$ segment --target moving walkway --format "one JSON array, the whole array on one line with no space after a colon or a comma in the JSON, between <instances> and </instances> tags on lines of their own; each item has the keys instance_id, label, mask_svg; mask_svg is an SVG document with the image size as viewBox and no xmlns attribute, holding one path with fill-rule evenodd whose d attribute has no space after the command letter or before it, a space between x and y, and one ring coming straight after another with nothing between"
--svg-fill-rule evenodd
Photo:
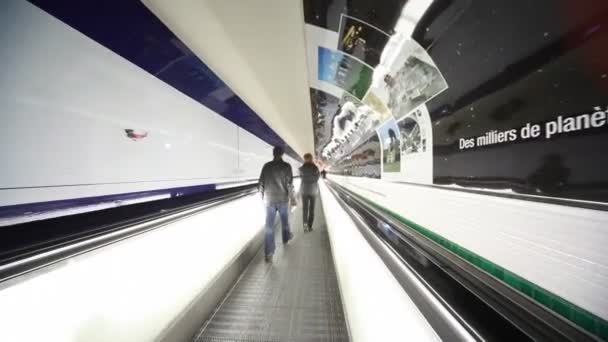
<instances>
[{"instance_id":1,"label":"moving walkway","mask_svg":"<svg viewBox=\"0 0 608 342\"><path fill-rule=\"evenodd\" d=\"M456 257L346 189L330 181L322 183L314 232L304 233L301 224L301 209L291 212L292 242L283 246L277 233L277 250L273 263L265 263L262 250L263 230L263 209L253 186L230 189L212 197L151 204L131 217L109 211L105 213L121 219L111 224L91 224L81 231L36 241L30 246L20 245L5 256L0 267L0 320L10 323L0 331L0 340L26 341L42 338L53 340L265 341L430 340L459 341L514 340L592 341L599 339L547 310L463 260ZM81 222L91 222L91 214L82 214ZM26 328L33 325L41 327L35 331Z\"/></svg>"}]
</instances>

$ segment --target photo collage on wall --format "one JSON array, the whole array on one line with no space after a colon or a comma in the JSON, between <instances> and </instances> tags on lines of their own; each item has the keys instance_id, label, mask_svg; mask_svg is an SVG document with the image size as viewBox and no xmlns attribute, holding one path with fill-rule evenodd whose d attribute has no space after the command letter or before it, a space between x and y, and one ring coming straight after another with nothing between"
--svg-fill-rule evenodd
<instances>
[{"instance_id":1,"label":"photo collage on wall","mask_svg":"<svg viewBox=\"0 0 608 342\"><path fill-rule=\"evenodd\" d=\"M315 143L315 151L320 159L328 164L334 164L338 160L342 170L347 165L353 166L362 161L361 156L351 159L362 144L378 148L374 153L375 158L365 158L379 163L366 164L368 170L373 164L378 170L374 174L391 173L400 175L404 167L402 155L430 151L429 143L432 139L430 121L419 117L424 114L428 117L428 111L414 110L447 88L447 83L425 50L414 40L398 32L391 35L370 23L346 14L340 14L337 32L310 25L307 29L308 48L315 51L308 51L310 69L316 71L316 75L311 74L311 102ZM377 144L371 144L369 139L376 139ZM413 164L409 167L418 167Z\"/></svg>"}]
</instances>

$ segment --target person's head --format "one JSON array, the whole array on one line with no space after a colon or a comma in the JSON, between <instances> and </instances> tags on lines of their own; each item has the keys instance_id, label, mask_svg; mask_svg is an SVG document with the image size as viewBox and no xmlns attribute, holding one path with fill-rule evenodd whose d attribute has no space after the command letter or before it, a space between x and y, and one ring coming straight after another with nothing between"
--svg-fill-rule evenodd
<instances>
[{"instance_id":1,"label":"person's head","mask_svg":"<svg viewBox=\"0 0 608 342\"><path fill-rule=\"evenodd\" d=\"M384 77L384 81L387 86L392 87L394 86L394 79L388 74L387 73Z\"/></svg>"},{"instance_id":2,"label":"person's head","mask_svg":"<svg viewBox=\"0 0 608 342\"><path fill-rule=\"evenodd\" d=\"M279 159L283 157L284 152L283 148L279 146L275 146L273 150L273 155L275 159Z\"/></svg>"},{"instance_id":3,"label":"person's head","mask_svg":"<svg viewBox=\"0 0 608 342\"><path fill-rule=\"evenodd\" d=\"M307 163L312 163L313 161L313 159L312 154L308 153L307 153L303 155L304 159L304 162Z\"/></svg>"},{"instance_id":4,"label":"person's head","mask_svg":"<svg viewBox=\"0 0 608 342\"><path fill-rule=\"evenodd\" d=\"M389 129L388 132L389 136L391 140L391 141L396 140L397 140L396 134L394 130L393 129Z\"/></svg>"}]
</instances>

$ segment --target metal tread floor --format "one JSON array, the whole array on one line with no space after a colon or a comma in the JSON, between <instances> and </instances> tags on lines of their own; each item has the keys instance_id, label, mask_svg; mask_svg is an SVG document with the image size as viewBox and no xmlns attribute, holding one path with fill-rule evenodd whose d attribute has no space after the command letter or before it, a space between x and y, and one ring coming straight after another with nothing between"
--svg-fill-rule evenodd
<instances>
[{"instance_id":1,"label":"metal tread floor","mask_svg":"<svg viewBox=\"0 0 608 342\"><path fill-rule=\"evenodd\" d=\"M286 341L349 341L330 246L320 199L318 199L315 208L316 214L313 232L303 233L301 205L290 216L290 223L294 238L288 245L284 246L281 241L279 224L275 226L276 251L272 263L264 262L263 250L259 252L210 320L204 324L194 340L198 342L222 342L233 341L237 342Z\"/></svg>"}]
</instances>

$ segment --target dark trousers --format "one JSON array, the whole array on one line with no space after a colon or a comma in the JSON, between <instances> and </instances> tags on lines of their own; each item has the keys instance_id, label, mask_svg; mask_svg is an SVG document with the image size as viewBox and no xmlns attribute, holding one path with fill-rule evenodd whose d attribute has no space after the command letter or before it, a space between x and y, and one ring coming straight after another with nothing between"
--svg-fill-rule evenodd
<instances>
[{"instance_id":1,"label":"dark trousers","mask_svg":"<svg viewBox=\"0 0 608 342\"><path fill-rule=\"evenodd\" d=\"M303 223L308 225L309 228L312 228L314 217L315 199L315 195L310 195L304 194L302 195L303 215Z\"/></svg>"},{"instance_id":2,"label":"dark trousers","mask_svg":"<svg viewBox=\"0 0 608 342\"><path fill-rule=\"evenodd\" d=\"M273 256L275 249L275 243L274 232L276 212L278 211L282 225L282 239L284 243L288 241L290 237L289 216L289 207L288 203L278 203L274 204L266 204L265 236L265 256Z\"/></svg>"}]
</instances>

